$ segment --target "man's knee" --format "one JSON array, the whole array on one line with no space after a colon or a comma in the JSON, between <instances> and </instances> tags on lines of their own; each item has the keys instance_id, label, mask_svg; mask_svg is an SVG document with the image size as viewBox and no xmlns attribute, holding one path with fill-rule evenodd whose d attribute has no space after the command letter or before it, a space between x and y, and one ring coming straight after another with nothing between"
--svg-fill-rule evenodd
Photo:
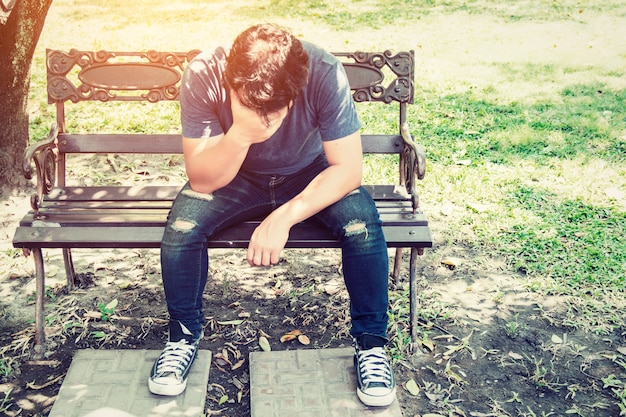
<instances>
[{"instance_id":1,"label":"man's knee","mask_svg":"<svg viewBox=\"0 0 626 417\"><path fill-rule=\"evenodd\" d=\"M192 231L197 225L196 223L190 220L184 219L179 218L172 222L171 227L172 230L178 232L184 233L188 233Z\"/></svg>"},{"instance_id":2,"label":"man's knee","mask_svg":"<svg viewBox=\"0 0 626 417\"><path fill-rule=\"evenodd\" d=\"M348 222L343 228L345 236L348 237L362 235L366 238L368 234L367 224L365 221L356 219Z\"/></svg>"}]
</instances>

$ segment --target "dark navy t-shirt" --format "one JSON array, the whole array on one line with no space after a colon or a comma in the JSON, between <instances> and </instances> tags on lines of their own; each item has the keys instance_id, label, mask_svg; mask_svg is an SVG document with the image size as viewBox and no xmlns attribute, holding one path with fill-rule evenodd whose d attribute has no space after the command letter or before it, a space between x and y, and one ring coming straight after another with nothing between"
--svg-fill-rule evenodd
<instances>
[{"instance_id":1,"label":"dark navy t-shirt","mask_svg":"<svg viewBox=\"0 0 626 417\"><path fill-rule=\"evenodd\" d=\"M348 80L342 65L335 56L312 44L302 41L303 45L309 56L309 78L308 83L291 108L278 131L265 142L251 146L241 169L246 171L263 174L289 175L297 172L307 166L323 152L322 141L330 141L345 137L359 130L361 126L352 98ZM187 138L204 138L218 135L227 132L233 122L230 104L230 95L223 78L226 57L228 52L222 48L218 48L214 51L201 53L189 64L184 73L180 92L182 135Z\"/></svg>"}]
</instances>

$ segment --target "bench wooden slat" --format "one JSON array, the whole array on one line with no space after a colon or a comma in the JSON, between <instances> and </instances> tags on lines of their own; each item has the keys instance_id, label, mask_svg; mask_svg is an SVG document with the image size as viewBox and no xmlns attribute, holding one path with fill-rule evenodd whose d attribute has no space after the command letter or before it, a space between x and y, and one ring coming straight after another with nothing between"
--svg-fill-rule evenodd
<instances>
[{"instance_id":1,"label":"bench wooden slat","mask_svg":"<svg viewBox=\"0 0 626 417\"><path fill-rule=\"evenodd\" d=\"M145 154L182 154L181 134L73 134L59 133L58 146L60 152L69 154L82 153L88 153ZM398 154L403 150L403 141L400 135L380 135L362 134L362 147L364 153Z\"/></svg>"},{"instance_id":2,"label":"bench wooden slat","mask_svg":"<svg viewBox=\"0 0 626 417\"><path fill-rule=\"evenodd\" d=\"M160 201L146 201L144 202L134 201L61 201L49 202L39 210L39 213L46 214L64 211L69 211L92 210L96 209L105 210L122 210L126 209L139 210L170 210L172 203L169 199ZM388 211L403 211L412 209L409 201L381 200L377 200L376 205L379 211L383 210Z\"/></svg>"},{"instance_id":3,"label":"bench wooden slat","mask_svg":"<svg viewBox=\"0 0 626 417\"><path fill-rule=\"evenodd\" d=\"M182 185L141 185L139 186L90 186L86 187L74 186L61 187L53 189L49 195L45 197L45 204L55 201L160 201L167 200L172 201L181 189Z\"/></svg>"},{"instance_id":4,"label":"bench wooden slat","mask_svg":"<svg viewBox=\"0 0 626 417\"><path fill-rule=\"evenodd\" d=\"M164 227L156 226L126 227L94 227L81 226L77 227L17 227L13 241L17 247L29 248L159 248ZM432 247L432 238L428 226L417 226L408 228L404 226L384 226L383 229L388 247ZM312 248L339 247L339 243L327 230L317 227L308 227L304 225L295 225L292 231L286 248ZM221 233L209 242L209 248L247 248L249 238L256 224L249 222L235 226Z\"/></svg>"},{"instance_id":5,"label":"bench wooden slat","mask_svg":"<svg viewBox=\"0 0 626 417\"><path fill-rule=\"evenodd\" d=\"M36 217L30 215L24 216L20 222L20 226L32 226L36 227L45 226L75 227L84 226L98 227L125 226L131 227L150 226L165 226L168 210L164 209L160 210L144 210L140 209L134 210L99 210L55 211L44 213ZM426 217L420 212L414 214L408 208L402 212L396 210L380 210L380 216L384 225L429 225ZM252 223L259 224L261 220L253 220Z\"/></svg>"},{"instance_id":6,"label":"bench wooden slat","mask_svg":"<svg viewBox=\"0 0 626 417\"><path fill-rule=\"evenodd\" d=\"M94 186L85 187L71 186L59 188L55 188L45 199L44 206L53 204L56 202L84 202L95 203L111 201L136 202L150 202L173 201L180 190L182 185L143 185L141 186ZM374 200L381 201L410 201L402 186L397 190L395 185L364 185L364 187L372 196Z\"/></svg>"}]
</instances>

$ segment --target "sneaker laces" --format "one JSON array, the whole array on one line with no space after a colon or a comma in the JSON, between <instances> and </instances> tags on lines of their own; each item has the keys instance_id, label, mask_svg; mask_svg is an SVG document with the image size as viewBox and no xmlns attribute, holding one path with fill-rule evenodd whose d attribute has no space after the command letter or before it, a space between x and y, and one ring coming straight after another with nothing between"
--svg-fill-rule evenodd
<instances>
[{"instance_id":1,"label":"sneaker laces","mask_svg":"<svg viewBox=\"0 0 626 417\"><path fill-rule=\"evenodd\" d=\"M160 377L169 374L173 374L176 378L180 380L185 370L189 363L194 357L196 349L196 344L189 344L185 339L178 342L168 342L159 357L156 368L156 375Z\"/></svg>"},{"instance_id":2,"label":"sneaker laces","mask_svg":"<svg viewBox=\"0 0 626 417\"><path fill-rule=\"evenodd\" d=\"M375 347L367 350L359 350L357 353L358 364L362 382L365 386L369 386L373 384L379 385L390 386L392 385L392 372L383 347Z\"/></svg>"}]
</instances>

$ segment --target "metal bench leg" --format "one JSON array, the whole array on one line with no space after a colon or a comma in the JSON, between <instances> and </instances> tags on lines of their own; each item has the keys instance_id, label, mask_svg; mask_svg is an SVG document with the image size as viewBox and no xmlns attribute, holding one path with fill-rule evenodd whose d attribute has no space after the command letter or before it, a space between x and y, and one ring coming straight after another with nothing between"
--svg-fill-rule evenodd
<instances>
[{"instance_id":1,"label":"metal bench leg","mask_svg":"<svg viewBox=\"0 0 626 417\"><path fill-rule=\"evenodd\" d=\"M417 331L418 325L417 299L418 301L417 286L417 268L418 248L411 248L409 269L410 289L410 322L411 340L414 345L417 341L418 337Z\"/></svg>"},{"instance_id":2,"label":"metal bench leg","mask_svg":"<svg viewBox=\"0 0 626 417\"><path fill-rule=\"evenodd\" d=\"M41 248L32 248L33 258L34 256L36 278L35 301L35 343L33 353L33 359L38 360L43 359L45 348L45 314L44 310L45 288L45 277L44 262Z\"/></svg>"},{"instance_id":3,"label":"metal bench leg","mask_svg":"<svg viewBox=\"0 0 626 417\"><path fill-rule=\"evenodd\" d=\"M401 248L396 248L394 264L392 275L391 275L394 280L398 279L400 275L401 264L402 260L402 255L403 249Z\"/></svg>"},{"instance_id":4,"label":"metal bench leg","mask_svg":"<svg viewBox=\"0 0 626 417\"><path fill-rule=\"evenodd\" d=\"M67 248L64 248L63 251L64 262L66 275L67 285L68 292L74 290L75 280L75 272L72 258L71 249Z\"/></svg>"}]
</instances>

